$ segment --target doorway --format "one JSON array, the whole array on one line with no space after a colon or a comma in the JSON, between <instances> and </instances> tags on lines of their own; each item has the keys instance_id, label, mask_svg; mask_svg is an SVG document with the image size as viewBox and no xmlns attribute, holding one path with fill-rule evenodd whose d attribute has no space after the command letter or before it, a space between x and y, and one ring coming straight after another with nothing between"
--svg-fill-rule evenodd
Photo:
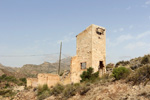
<instances>
[{"instance_id":1,"label":"doorway","mask_svg":"<svg viewBox=\"0 0 150 100\"><path fill-rule=\"evenodd\" d=\"M104 66L103 61L99 61L99 69L98 67L99 72L103 75L103 70Z\"/></svg>"},{"instance_id":2,"label":"doorway","mask_svg":"<svg viewBox=\"0 0 150 100\"><path fill-rule=\"evenodd\" d=\"M99 69L103 69L104 66L103 61L99 61Z\"/></svg>"}]
</instances>

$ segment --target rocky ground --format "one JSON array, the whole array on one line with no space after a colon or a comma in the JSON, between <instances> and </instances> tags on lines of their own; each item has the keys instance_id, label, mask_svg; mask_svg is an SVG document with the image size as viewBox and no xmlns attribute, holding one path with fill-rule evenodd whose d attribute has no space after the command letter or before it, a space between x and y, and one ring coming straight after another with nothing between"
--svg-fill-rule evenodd
<instances>
[{"instance_id":1,"label":"rocky ground","mask_svg":"<svg viewBox=\"0 0 150 100\"><path fill-rule=\"evenodd\" d=\"M83 100L150 100L150 85L143 86L141 85L137 86L133 86L120 81L116 81L118 82L114 82L102 85L100 84L96 84L98 85L93 86L93 88L91 88L91 90L86 93L87 94L83 96L77 95L69 99L70 100L80 100L78 99Z\"/></svg>"},{"instance_id":2,"label":"rocky ground","mask_svg":"<svg viewBox=\"0 0 150 100\"><path fill-rule=\"evenodd\" d=\"M129 83L128 84L123 81L116 81L114 82L99 83L93 84L90 87L90 89L86 94L81 96L81 95L77 93L76 95L68 99L69 100L150 100L150 83L149 83L145 86L141 84L142 85L136 85L134 86ZM18 93L13 100L37 100L36 91L35 89L32 89L29 91L26 90ZM61 100L61 97L57 96L52 96L45 99L46 100Z\"/></svg>"},{"instance_id":3,"label":"rocky ground","mask_svg":"<svg viewBox=\"0 0 150 100\"><path fill-rule=\"evenodd\" d=\"M37 98L36 94L32 88L31 90L27 91L29 90L22 91L16 94L16 95L13 100L37 100Z\"/></svg>"}]
</instances>

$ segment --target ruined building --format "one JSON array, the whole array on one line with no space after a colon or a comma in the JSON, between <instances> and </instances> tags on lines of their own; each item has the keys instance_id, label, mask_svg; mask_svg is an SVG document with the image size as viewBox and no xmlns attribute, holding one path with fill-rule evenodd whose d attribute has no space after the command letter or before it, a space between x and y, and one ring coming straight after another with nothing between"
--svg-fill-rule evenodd
<instances>
[{"instance_id":1,"label":"ruined building","mask_svg":"<svg viewBox=\"0 0 150 100\"><path fill-rule=\"evenodd\" d=\"M71 64L71 82L75 83L80 82L80 76L84 70L85 71L87 68L92 67L94 69L94 73L95 72L99 71L99 76L100 76L106 72L106 66L105 68L106 62L106 32L105 28L104 28L93 24L88 27L82 32L77 35L76 38L76 56L72 57Z\"/></svg>"},{"instance_id":2,"label":"ruined building","mask_svg":"<svg viewBox=\"0 0 150 100\"><path fill-rule=\"evenodd\" d=\"M76 38L76 55L71 59L70 72L67 76L63 75L65 77L60 77L59 75L47 74L39 74L37 80L35 79L28 78L27 81L27 86L31 86L35 87L39 85L43 85L46 84L50 87L58 83L61 83L65 85L68 84L72 83L76 83L80 82L81 79L80 76L82 73L82 72L87 70L87 68L91 67L94 69L94 73L95 72L99 71L99 76L102 76L106 71L106 32L105 28L93 24L88 27L82 32L77 35ZM37 85L36 83L37 81Z\"/></svg>"}]
</instances>

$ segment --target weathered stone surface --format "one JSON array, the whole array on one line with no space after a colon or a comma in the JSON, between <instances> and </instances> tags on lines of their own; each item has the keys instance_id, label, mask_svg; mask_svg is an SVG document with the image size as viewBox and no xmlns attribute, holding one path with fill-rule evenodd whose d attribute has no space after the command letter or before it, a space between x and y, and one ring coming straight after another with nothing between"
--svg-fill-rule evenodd
<instances>
[{"instance_id":1,"label":"weathered stone surface","mask_svg":"<svg viewBox=\"0 0 150 100\"><path fill-rule=\"evenodd\" d=\"M25 88L25 86L16 86L12 89L15 91L23 91Z\"/></svg>"},{"instance_id":2,"label":"weathered stone surface","mask_svg":"<svg viewBox=\"0 0 150 100\"><path fill-rule=\"evenodd\" d=\"M49 87L53 86L58 83L60 82L60 76L56 74L52 74L40 73L42 74L38 74L38 78L27 78L27 87L31 86L32 87L37 87L38 85L42 85L41 86L45 84L49 85L47 86Z\"/></svg>"},{"instance_id":3,"label":"weathered stone surface","mask_svg":"<svg viewBox=\"0 0 150 100\"><path fill-rule=\"evenodd\" d=\"M70 76L70 71L64 71L64 72L61 78L61 84L66 85L71 83Z\"/></svg>"},{"instance_id":4,"label":"weathered stone surface","mask_svg":"<svg viewBox=\"0 0 150 100\"><path fill-rule=\"evenodd\" d=\"M48 76L48 82L47 83L48 87L50 87L56 85L58 83L60 83L60 76L56 74L51 74L49 75ZM39 85L41 84L39 83L38 83Z\"/></svg>"},{"instance_id":5,"label":"weathered stone surface","mask_svg":"<svg viewBox=\"0 0 150 100\"><path fill-rule=\"evenodd\" d=\"M38 79L36 78L27 78L27 87L31 87L29 86L33 87L37 87L38 85Z\"/></svg>"}]
</instances>

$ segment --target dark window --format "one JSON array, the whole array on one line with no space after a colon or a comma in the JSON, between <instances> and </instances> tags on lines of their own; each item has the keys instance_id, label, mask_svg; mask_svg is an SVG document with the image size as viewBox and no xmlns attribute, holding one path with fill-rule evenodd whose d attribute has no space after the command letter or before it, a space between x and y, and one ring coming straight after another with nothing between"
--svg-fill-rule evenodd
<instances>
[{"instance_id":1,"label":"dark window","mask_svg":"<svg viewBox=\"0 0 150 100\"><path fill-rule=\"evenodd\" d=\"M105 30L101 28L97 27L99 28L96 28L96 33L100 35L103 35Z\"/></svg>"},{"instance_id":2,"label":"dark window","mask_svg":"<svg viewBox=\"0 0 150 100\"><path fill-rule=\"evenodd\" d=\"M82 63L80 63L81 65L81 69L86 69L86 62Z\"/></svg>"}]
</instances>

